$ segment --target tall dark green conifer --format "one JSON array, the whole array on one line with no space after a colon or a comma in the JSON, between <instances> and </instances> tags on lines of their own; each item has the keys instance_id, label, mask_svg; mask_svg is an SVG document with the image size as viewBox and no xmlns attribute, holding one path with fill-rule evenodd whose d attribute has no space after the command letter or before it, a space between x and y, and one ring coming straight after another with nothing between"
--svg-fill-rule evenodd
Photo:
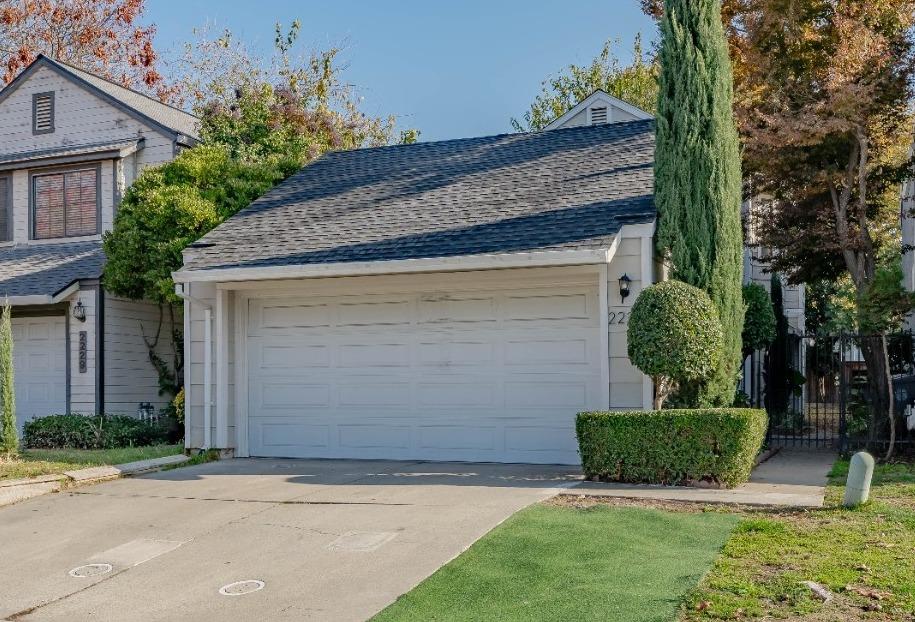
<instances>
[{"instance_id":1,"label":"tall dark green conifer","mask_svg":"<svg viewBox=\"0 0 915 622\"><path fill-rule=\"evenodd\" d=\"M655 195L659 214L658 245L660 251L667 254L673 266L673 277L707 291L718 308L724 335L724 350L719 370L706 386L700 389L699 404L730 405L733 399L741 357L741 337L744 311L742 295L741 169L738 137L732 111L733 88L731 67L721 17L720 0L666 0L661 26L662 40L659 57L661 67L657 116Z\"/></svg>"}]
</instances>

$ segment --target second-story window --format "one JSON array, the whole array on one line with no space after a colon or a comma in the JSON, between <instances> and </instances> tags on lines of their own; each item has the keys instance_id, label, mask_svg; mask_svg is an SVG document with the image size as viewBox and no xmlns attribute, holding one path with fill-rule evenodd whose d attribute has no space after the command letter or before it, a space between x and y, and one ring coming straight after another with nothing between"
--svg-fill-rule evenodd
<instances>
[{"instance_id":1,"label":"second-story window","mask_svg":"<svg viewBox=\"0 0 915 622\"><path fill-rule=\"evenodd\" d=\"M93 235L98 233L98 216L99 204L98 181L98 168L74 170L37 175L33 176L33 235L35 239L41 239Z\"/></svg>"}]
</instances>

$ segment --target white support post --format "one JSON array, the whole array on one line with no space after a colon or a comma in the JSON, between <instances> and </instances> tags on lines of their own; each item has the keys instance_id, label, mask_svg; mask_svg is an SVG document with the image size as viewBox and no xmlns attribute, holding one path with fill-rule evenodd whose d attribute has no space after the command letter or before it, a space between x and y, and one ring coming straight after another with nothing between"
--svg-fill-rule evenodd
<instances>
[{"instance_id":1,"label":"white support post","mask_svg":"<svg viewBox=\"0 0 915 622\"><path fill-rule=\"evenodd\" d=\"M191 387L192 381L190 356L187 356L184 366L184 378L183 385L185 398L184 403L185 449L192 449L191 428L190 424L191 418L189 415L192 403L191 398ZM191 351L191 312L192 306L191 301L185 298L183 301L183 328L184 352L189 354ZM190 289L190 285L186 286Z\"/></svg>"},{"instance_id":2,"label":"white support post","mask_svg":"<svg viewBox=\"0 0 915 622\"><path fill-rule=\"evenodd\" d=\"M223 449L228 447L228 357L228 314L229 306L228 301L229 291L217 288L215 309L216 315L215 329L216 373L216 448Z\"/></svg>"},{"instance_id":3,"label":"white support post","mask_svg":"<svg viewBox=\"0 0 915 622\"><path fill-rule=\"evenodd\" d=\"M601 385L601 409L610 409L610 390L609 347L609 314L608 263L603 263L598 271L599 285L599 330Z\"/></svg>"},{"instance_id":4,"label":"white support post","mask_svg":"<svg viewBox=\"0 0 915 622\"><path fill-rule=\"evenodd\" d=\"M653 240L652 236L643 235L641 238L641 259L640 276L642 290L654 283ZM653 398L654 388L651 378L647 375L643 375L642 394L643 410L651 410L653 407Z\"/></svg>"}]
</instances>

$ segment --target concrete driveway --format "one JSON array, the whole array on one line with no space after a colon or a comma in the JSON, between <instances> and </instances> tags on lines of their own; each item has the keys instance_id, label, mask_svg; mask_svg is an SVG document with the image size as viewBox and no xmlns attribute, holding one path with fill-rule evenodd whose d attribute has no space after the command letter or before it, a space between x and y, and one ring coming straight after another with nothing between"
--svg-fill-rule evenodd
<instances>
[{"instance_id":1,"label":"concrete driveway","mask_svg":"<svg viewBox=\"0 0 915 622\"><path fill-rule=\"evenodd\" d=\"M365 461L239 459L191 467L52 494L0 510L0 619L112 621L198 619L247 620L364 620L376 613L519 509L551 495L578 478L578 469L548 466Z\"/></svg>"}]
</instances>

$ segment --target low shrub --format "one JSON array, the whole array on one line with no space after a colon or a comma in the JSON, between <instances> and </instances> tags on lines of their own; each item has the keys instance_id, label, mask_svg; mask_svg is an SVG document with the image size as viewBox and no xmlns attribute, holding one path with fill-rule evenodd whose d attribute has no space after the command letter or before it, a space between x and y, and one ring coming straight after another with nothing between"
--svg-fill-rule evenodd
<instances>
[{"instance_id":1,"label":"low shrub","mask_svg":"<svg viewBox=\"0 0 915 622\"><path fill-rule=\"evenodd\" d=\"M168 442L168 433L164 426L158 424L146 422L124 415L92 415L68 414L66 415L55 415L34 419L25 423L23 433L23 440L26 447L47 449L62 448L89 449L108 449L133 446L144 446L160 444Z\"/></svg>"},{"instance_id":2,"label":"low shrub","mask_svg":"<svg viewBox=\"0 0 915 622\"><path fill-rule=\"evenodd\" d=\"M767 423L766 412L761 410L732 408L728 409L706 409L578 413L576 429L584 474L590 479L636 483L665 484L684 484L707 483L731 487L739 485L747 480L764 439Z\"/></svg>"}]
</instances>

